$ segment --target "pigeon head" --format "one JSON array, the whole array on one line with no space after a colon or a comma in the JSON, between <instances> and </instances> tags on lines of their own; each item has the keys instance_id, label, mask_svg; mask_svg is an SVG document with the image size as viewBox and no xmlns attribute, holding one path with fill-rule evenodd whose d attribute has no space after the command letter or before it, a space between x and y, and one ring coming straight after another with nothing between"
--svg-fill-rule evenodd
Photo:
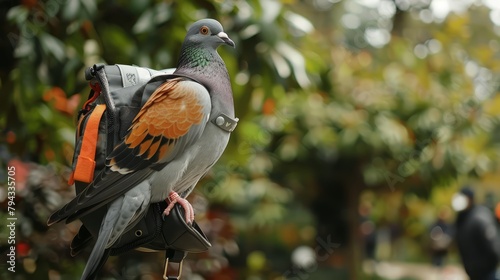
<instances>
[{"instance_id":1,"label":"pigeon head","mask_svg":"<svg viewBox=\"0 0 500 280\"><path fill-rule=\"evenodd\" d=\"M221 108L225 108L224 112L230 116L234 116L234 109L232 92L229 75L227 69L223 60L217 52L217 48L222 45L228 45L234 47L234 43L223 30L222 25L217 21L213 19L203 19L194 23L189 29L181 48L178 64L174 74L183 75L192 78L207 88L211 97L217 96L217 100L212 100L214 107Z\"/></svg>"},{"instance_id":2,"label":"pigeon head","mask_svg":"<svg viewBox=\"0 0 500 280\"><path fill-rule=\"evenodd\" d=\"M200 45L203 47L210 47L214 49L223 44L235 47L234 43L223 30L222 26L217 20L211 19L203 19L198 21L191 25L189 29L185 39L184 44L193 45Z\"/></svg>"},{"instance_id":3,"label":"pigeon head","mask_svg":"<svg viewBox=\"0 0 500 280\"><path fill-rule=\"evenodd\" d=\"M187 33L184 41L182 45L178 63L176 73L191 76L208 86L211 80L218 79L215 77L222 77L226 78L228 75L224 62L217 52L217 48L222 45L228 45L234 47L234 43L223 30L222 26L217 20L211 19L202 19L192 24Z\"/></svg>"}]
</instances>

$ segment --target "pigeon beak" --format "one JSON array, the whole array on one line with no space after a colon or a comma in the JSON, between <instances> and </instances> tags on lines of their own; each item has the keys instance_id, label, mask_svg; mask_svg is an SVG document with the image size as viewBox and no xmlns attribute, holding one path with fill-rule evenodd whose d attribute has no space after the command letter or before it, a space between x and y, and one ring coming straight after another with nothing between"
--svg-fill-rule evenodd
<instances>
[{"instance_id":1,"label":"pigeon beak","mask_svg":"<svg viewBox=\"0 0 500 280\"><path fill-rule=\"evenodd\" d=\"M228 45L233 47L233 48L235 47L235 43L231 40L225 32L219 32L217 35L218 37L224 41L224 43Z\"/></svg>"}]
</instances>

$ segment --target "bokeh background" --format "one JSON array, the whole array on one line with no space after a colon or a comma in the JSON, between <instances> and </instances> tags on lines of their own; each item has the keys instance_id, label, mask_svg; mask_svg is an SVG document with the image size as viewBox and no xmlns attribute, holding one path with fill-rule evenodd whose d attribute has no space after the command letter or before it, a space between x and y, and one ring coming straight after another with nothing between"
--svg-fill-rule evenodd
<instances>
[{"instance_id":1,"label":"bokeh background","mask_svg":"<svg viewBox=\"0 0 500 280\"><path fill-rule=\"evenodd\" d=\"M499 153L500 149L500 2L495 0L185 0L181 1L135 0L27 0L19 1L1 0L0 5L1 36L0 43L0 181L1 225L7 219L7 165L16 167L17 266L15 274L7 271L6 260L8 228L0 227L0 279L78 279L88 254L73 258L69 256L69 243L79 227L78 223L46 227L45 222L49 214L74 195L74 189L66 184L73 152L75 116L90 91L84 77L84 70L95 63L130 64L158 69L174 67L182 40L190 23L206 16L218 19L236 44L236 49L220 48L232 79L236 110L240 122L223 157L190 197L195 208L197 221L206 232L213 246L208 252L189 256L184 269L185 279L431 279L432 273L443 273L437 279L464 279L457 253L452 247L443 271L437 272L431 266L429 229L439 215L449 224L455 219L449 203L452 196L463 184L474 185L479 202L493 208L500 199ZM102 279L161 279L163 254L132 252L109 260L101 274Z\"/></svg>"}]
</instances>

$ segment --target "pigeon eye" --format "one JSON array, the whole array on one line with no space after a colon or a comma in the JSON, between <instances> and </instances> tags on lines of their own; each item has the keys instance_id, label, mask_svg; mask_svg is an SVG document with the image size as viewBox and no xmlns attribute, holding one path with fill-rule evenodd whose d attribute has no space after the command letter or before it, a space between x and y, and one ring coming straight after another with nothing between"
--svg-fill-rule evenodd
<instances>
[{"instance_id":1,"label":"pigeon eye","mask_svg":"<svg viewBox=\"0 0 500 280\"><path fill-rule=\"evenodd\" d=\"M200 33L203 35L208 35L209 33L209 28L206 26L202 26L200 29Z\"/></svg>"}]
</instances>

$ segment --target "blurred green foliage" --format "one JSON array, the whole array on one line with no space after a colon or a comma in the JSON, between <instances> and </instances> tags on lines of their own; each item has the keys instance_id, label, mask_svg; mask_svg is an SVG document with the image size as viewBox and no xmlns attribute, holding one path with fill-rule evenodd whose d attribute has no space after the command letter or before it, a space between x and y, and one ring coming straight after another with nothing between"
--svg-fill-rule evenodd
<instances>
[{"instance_id":1,"label":"blurred green foliage","mask_svg":"<svg viewBox=\"0 0 500 280\"><path fill-rule=\"evenodd\" d=\"M3 176L8 162L14 158L51 166L60 173L71 163L76 112L89 91L84 78L84 70L95 63L132 64L158 69L173 67L187 26L198 18L211 17L220 20L231 38L236 42L236 50L220 49L232 78L237 114L241 120L223 157L197 189L193 201L201 201L197 218L208 227L215 247L209 254L193 258L193 270L207 279L223 279L221 275L233 275L232 279L246 279L252 276L268 279L284 279L292 264L289 255L299 245L317 246L318 238L330 237L341 246L307 276L317 277L332 267L339 273L355 279L361 258L358 205L365 203L374 203L375 219L394 221L404 226L401 235L418 239L425 235L425 219L421 219L426 197L442 205L451 194L449 190L441 199L433 187L455 185L470 176L482 178L498 170L498 113L500 109L500 61L499 26L492 22L496 7L461 4L444 11L429 1L293 0L169 1L27 0L22 2L4 1L1 5L3 39L0 44L3 62L0 68L0 154ZM33 271L24 266L24 275L68 275L75 272L71 265L55 264L33 240L33 234L48 234L43 225L35 231L22 231L18 237L34 248L26 258L35 260L38 268ZM110 268L106 275L126 273L125 268ZM55 251L63 253L69 241L67 237ZM391 204L372 197L373 192L379 194ZM77 261L78 270L82 270L84 257Z\"/></svg>"}]
</instances>

